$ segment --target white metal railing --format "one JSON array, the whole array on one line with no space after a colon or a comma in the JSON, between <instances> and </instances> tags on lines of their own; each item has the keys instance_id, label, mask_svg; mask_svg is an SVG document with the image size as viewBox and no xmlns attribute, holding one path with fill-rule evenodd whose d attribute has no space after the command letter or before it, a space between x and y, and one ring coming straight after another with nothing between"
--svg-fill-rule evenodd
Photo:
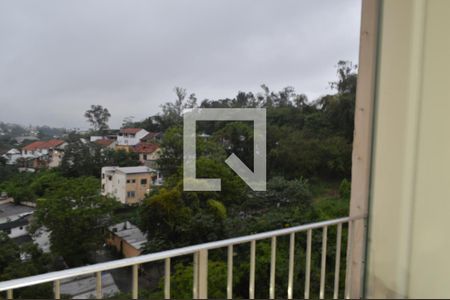
<instances>
[{"instance_id":1,"label":"white metal railing","mask_svg":"<svg viewBox=\"0 0 450 300\"><path fill-rule=\"evenodd\" d=\"M319 298L325 298L325 281L326 267L327 235L329 226L337 226L336 245L336 251L333 298L337 299L339 295L339 284L342 230L343 224L348 223L348 240L346 257L348 262L352 261L351 245L353 241L352 230L355 221L364 219L366 216L354 216L330 220L245 236L191 246L101 263L12 280L0 282L0 292L7 291L7 299L13 299L13 290L25 287L50 282L54 283L54 299L60 299L60 283L62 279L89 274L96 274L96 299L102 299L102 271L106 271L126 267L132 267L132 299L138 299L138 268L140 264L164 260L165 264L164 287L164 299L169 299L171 295L170 280L171 258L192 254L194 258L193 279L193 299L206 299L208 295L207 291L208 263L208 250L227 247L227 298L231 299L233 295L233 246L245 243L250 243L249 299L255 299L255 294L256 240L271 239L270 284L269 293L270 300L275 298L275 281L277 237L282 236L290 236L287 299L293 299L295 242L295 234L301 232L307 232L305 269L304 298L309 300L310 294L311 258L312 231L316 229L322 229L322 241ZM347 263L345 283L345 297L350 299L351 271L349 264Z\"/></svg>"}]
</instances>

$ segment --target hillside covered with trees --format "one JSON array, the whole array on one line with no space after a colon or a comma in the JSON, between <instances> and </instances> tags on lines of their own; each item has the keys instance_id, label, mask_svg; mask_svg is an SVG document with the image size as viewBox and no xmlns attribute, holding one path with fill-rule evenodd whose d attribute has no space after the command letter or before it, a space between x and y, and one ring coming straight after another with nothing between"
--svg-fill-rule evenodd
<instances>
[{"instance_id":1,"label":"hillside covered with trees","mask_svg":"<svg viewBox=\"0 0 450 300\"><path fill-rule=\"evenodd\" d=\"M121 220L128 220L138 225L149 237L144 252L148 253L232 237L288 227L347 215L350 190L351 160L357 68L349 62L338 62L337 81L330 83L335 92L312 101L289 86L277 92L262 84L262 92L240 92L233 98L198 101L194 93L189 95L184 88L175 88L176 100L162 105L162 112L139 122L127 122L127 126L143 128L149 131L165 133L161 142L162 154L158 163L165 178L164 186L152 191L140 206L129 208L120 207L109 198L99 196L100 184L98 179L101 166L109 164L136 165L136 158L129 154L99 151L86 148L74 134L67 138L72 139L61 167L51 171L43 171L32 174L20 174L13 172L0 176L0 191L6 191L17 200L35 201L37 205L35 225L51 228L52 254L63 257L68 265L77 266L92 262L89 255L102 247L103 232L108 225ZM268 179L266 192L254 192L223 162L233 152L252 169L253 166L253 125L249 122L198 122L197 127L197 177L222 178L222 192L184 192L182 183L183 131L183 110L194 108L241 108L264 107L267 111L267 169ZM226 251L218 250L210 252L209 289L211 297L225 298ZM191 297L192 287L192 258L181 258L174 261L172 284L173 298ZM234 275L236 297L248 298L249 246L237 246ZM268 298L270 251L270 241L262 241L257 244L257 268L256 280L261 284L255 297ZM285 297L287 277L288 240L280 238L277 252L277 297ZM318 270L320 253L313 253L312 290L318 291ZM321 237L319 232L313 236L313 248L320 249ZM144 290L150 297L162 297L160 289ZM296 263L297 270L303 270L304 253L300 253ZM299 236L296 242L299 249L305 249L305 236ZM0 275L10 269L12 265L5 262L0 265ZM333 228L329 233L329 244L333 246L336 234ZM303 283L303 271L298 271L294 280ZM334 262L334 250L330 249L327 260ZM89 237L85 235L87 228L96 228ZM60 230L64 224L70 224L72 230ZM302 293L300 285L296 285L294 295ZM0 168L7 169L1 160Z\"/></svg>"}]
</instances>

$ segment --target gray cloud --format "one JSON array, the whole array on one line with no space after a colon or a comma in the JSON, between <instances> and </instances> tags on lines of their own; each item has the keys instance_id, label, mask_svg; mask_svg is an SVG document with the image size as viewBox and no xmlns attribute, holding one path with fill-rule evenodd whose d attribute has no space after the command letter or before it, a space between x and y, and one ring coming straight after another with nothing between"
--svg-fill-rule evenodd
<instances>
[{"instance_id":1,"label":"gray cloud","mask_svg":"<svg viewBox=\"0 0 450 300\"><path fill-rule=\"evenodd\" d=\"M118 127L125 116L134 116L138 119L157 113L161 104L174 98L173 86L182 86L195 93L199 99L233 97L239 91L259 91L263 82L275 91L289 85L313 98L330 91L327 83L335 78L335 64L341 59L357 61L359 36L360 0L322 0L250 1L246 0L218 1L203 0L189 1L45 1L0 1L0 121L72 127L88 127L82 114L92 103L106 106L112 114L111 126Z\"/></svg>"}]
</instances>

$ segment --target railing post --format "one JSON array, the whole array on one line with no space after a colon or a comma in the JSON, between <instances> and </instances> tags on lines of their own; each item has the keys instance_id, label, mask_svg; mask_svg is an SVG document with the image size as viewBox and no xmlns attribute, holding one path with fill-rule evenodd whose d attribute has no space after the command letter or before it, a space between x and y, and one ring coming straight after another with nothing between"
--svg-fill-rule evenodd
<instances>
[{"instance_id":1,"label":"railing post","mask_svg":"<svg viewBox=\"0 0 450 300\"><path fill-rule=\"evenodd\" d=\"M139 264L138 266L137 264L132 266L132 299L138 299L138 270Z\"/></svg>"},{"instance_id":2,"label":"railing post","mask_svg":"<svg viewBox=\"0 0 450 300\"><path fill-rule=\"evenodd\" d=\"M320 288L319 297L320 299L324 299L325 295L325 289L326 269L326 263L327 243L327 226L325 226L324 228L323 226L322 240L322 244L321 263L320 284Z\"/></svg>"},{"instance_id":3,"label":"railing post","mask_svg":"<svg viewBox=\"0 0 450 300\"><path fill-rule=\"evenodd\" d=\"M348 222L348 231L347 246L346 267L345 291L345 296L346 300L351 298L352 280L352 273L353 265L352 267L353 255L352 253L353 249L353 221Z\"/></svg>"},{"instance_id":4,"label":"railing post","mask_svg":"<svg viewBox=\"0 0 450 300\"><path fill-rule=\"evenodd\" d=\"M208 299L208 250L200 250L194 254L194 277L193 298L198 299Z\"/></svg>"},{"instance_id":5,"label":"railing post","mask_svg":"<svg viewBox=\"0 0 450 300\"><path fill-rule=\"evenodd\" d=\"M60 280L55 280L54 283L54 299L59 300L60 298Z\"/></svg>"},{"instance_id":6,"label":"railing post","mask_svg":"<svg viewBox=\"0 0 450 300\"><path fill-rule=\"evenodd\" d=\"M254 299L255 297L255 274L256 254L256 241L254 240L251 241L250 258L250 269L249 288L249 299Z\"/></svg>"},{"instance_id":7,"label":"railing post","mask_svg":"<svg viewBox=\"0 0 450 300\"><path fill-rule=\"evenodd\" d=\"M232 299L233 297L233 245L229 245L228 248L227 267L227 299Z\"/></svg>"},{"instance_id":8,"label":"railing post","mask_svg":"<svg viewBox=\"0 0 450 300\"><path fill-rule=\"evenodd\" d=\"M307 238L306 257L306 263L305 280L304 299L309 299L310 293L310 286L311 256L311 246L312 234L312 230L308 228L307 234Z\"/></svg>"},{"instance_id":9,"label":"railing post","mask_svg":"<svg viewBox=\"0 0 450 300\"><path fill-rule=\"evenodd\" d=\"M337 227L336 249L335 268L334 290L333 295L333 299L338 299L339 295L339 291L340 265L341 250L342 230L342 223L339 223Z\"/></svg>"},{"instance_id":10,"label":"railing post","mask_svg":"<svg viewBox=\"0 0 450 300\"><path fill-rule=\"evenodd\" d=\"M288 299L293 299L293 289L294 269L294 265L295 245L295 233L291 233L290 236L289 256L289 262L288 281Z\"/></svg>"},{"instance_id":11,"label":"railing post","mask_svg":"<svg viewBox=\"0 0 450 300\"><path fill-rule=\"evenodd\" d=\"M103 298L102 291L102 272L100 271L101 272L96 272L96 299L101 299Z\"/></svg>"},{"instance_id":12,"label":"railing post","mask_svg":"<svg viewBox=\"0 0 450 300\"><path fill-rule=\"evenodd\" d=\"M8 290L7 291L7 298L8 300L13 299L13 291L14 290L10 289Z\"/></svg>"},{"instance_id":13,"label":"railing post","mask_svg":"<svg viewBox=\"0 0 450 300\"><path fill-rule=\"evenodd\" d=\"M170 299L170 289L171 291L170 285L171 267L171 260L170 258L166 258L165 261L165 270L164 289L164 298L166 299Z\"/></svg>"},{"instance_id":14,"label":"railing post","mask_svg":"<svg viewBox=\"0 0 450 300\"><path fill-rule=\"evenodd\" d=\"M270 274L270 278L269 297L271 299L275 299L275 287L276 259L276 236L273 236L271 240L271 255Z\"/></svg>"}]
</instances>

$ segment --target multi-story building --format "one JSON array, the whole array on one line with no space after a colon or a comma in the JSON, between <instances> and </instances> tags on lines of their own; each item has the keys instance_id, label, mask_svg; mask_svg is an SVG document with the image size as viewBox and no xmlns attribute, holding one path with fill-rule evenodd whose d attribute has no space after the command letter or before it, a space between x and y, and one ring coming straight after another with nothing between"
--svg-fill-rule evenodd
<instances>
[{"instance_id":1,"label":"multi-story building","mask_svg":"<svg viewBox=\"0 0 450 300\"><path fill-rule=\"evenodd\" d=\"M123 204L134 204L142 201L149 192L157 176L157 172L155 170L145 166L129 167L116 167L102 167L102 174L101 182L102 186L102 195L107 195L115 198Z\"/></svg>"}]
</instances>

